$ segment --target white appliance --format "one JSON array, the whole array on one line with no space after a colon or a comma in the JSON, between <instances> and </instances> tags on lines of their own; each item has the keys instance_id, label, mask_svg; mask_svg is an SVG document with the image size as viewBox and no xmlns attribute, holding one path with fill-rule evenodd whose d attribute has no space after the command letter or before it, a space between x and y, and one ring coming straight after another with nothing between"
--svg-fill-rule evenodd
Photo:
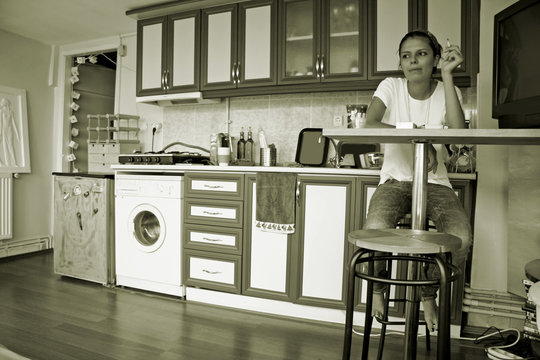
<instances>
[{"instance_id":1,"label":"white appliance","mask_svg":"<svg viewBox=\"0 0 540 360\"><path fill-rule=\"evenodd\" d=\"M122 174L117 174L115 178L116 252L116 284L144 290L179 296L185 296L185 291L182 285L181 262L181 239L183 184L183 176Z\"/></svg>"}]
</instances>

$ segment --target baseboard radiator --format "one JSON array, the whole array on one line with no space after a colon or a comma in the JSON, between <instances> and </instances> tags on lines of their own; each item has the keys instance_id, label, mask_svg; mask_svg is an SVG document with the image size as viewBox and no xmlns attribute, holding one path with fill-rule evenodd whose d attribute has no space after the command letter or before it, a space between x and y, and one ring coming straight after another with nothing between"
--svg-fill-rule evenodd
<instances>
[{"instance_id":1,"label":"baseboard radiator","mask_svg":"<svg viewBox=\"0 0 540 360\"><path fill-rule=\"evenodd\" d=\"M12 227L13 225L13 196L12 189L13 183L12 174L0 174L0 240L11 239L13 235Z\"/></svg>"},{"instance_id":2,"label":"baseboard radiator","mask_svg":"<svg viewBox=\"0 0 540 360\"><path fill-rule=\"evenodd\" d=\"M491 316L495 316L503 318L523 320L525 319L525 313L521 307L524 305L525 299L515 295L495 291L474 289L466 286L463 302L463 312L482 314Z\"/></svg>"},{"instance_id":3,"label":"baseboard radiator","mask_svg":"<svg viewBox=\"0 0 540 360\"><path fill-rule=\"evenodd\" d=\"M3 258L18 255L26 254L49 249L53 248L53 243L51 235L47 235L40 237L17 240L0 240L0 258Z\"/></svg>"}]
</instances>

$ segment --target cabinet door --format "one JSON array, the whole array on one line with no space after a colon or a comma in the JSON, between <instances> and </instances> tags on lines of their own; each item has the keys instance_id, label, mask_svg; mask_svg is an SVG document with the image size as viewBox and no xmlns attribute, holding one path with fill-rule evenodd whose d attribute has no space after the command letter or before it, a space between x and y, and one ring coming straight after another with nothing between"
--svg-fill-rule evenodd
<instances>
[{"instance_id":1,"label":"cabinet door","mask_svg":"<svg viewBox=\"0 0 540 360\"><path fill-rule=\"evenodd\" d=\"M289 300L289 279L291 278L289 257L291 252L291 241L289 236L285 234L280 234L262 231L255 226L256 220L256 175L248 175L246 178L246 202L243 256L243 294L273 299Z\"/></svg>"},{"instance_id":2,"label":"cabinet door","mask_svg":"<svg viewBox=\"0 0 540 360\"><path fill-rule=\"evenodd\" d=\"M323 3L322 20L323 26L321 40L321 52L319 62L319 68L321 81L346 81L354 79L366 79L366 48L365 48L367 37L367 6L364 0L328 0Z\"/></svg>"},{"instance_id":3,"label":"cabinet door","mask_svg":"<svg viewBox=\"0 0 540 360\"><path fill-rule=\"evenodd\" d=\"M320 82L318 70L319 70L319 55L320 9L320 1L316 0L281 0L280 4L279 29L279 48L281 52L279 66L279 78L278 82L284 84L307 83Z\"/></svg>"},{"instance_id":4,"label":"cabinet door","mask_svg":"<svg viewBox=\"0 0 540 360\"><path fill-rule=\"evenodd\" d=\"M448 38L450 43L459 45L464 57L464 61L459 68L454 71L454 78L460 78L469 77L477 72L477 66L474 59L478 59L478 46L471 44L478 35L478 22L471 19L478 18L478 0L444 1L446 0L424 0L426 9L426 28L435 35L442 46L445 47Z\"/></svg>"},{"instance_id":5,"label":"cabinet door","mask_svg":"<svg viewBox=\"0 0 540 360\"><path fill-rule=\"evenodd\" d=\"M165 52L167 47L165 46L167 39L167 17L159 17L159 18L140 20L137 25L137 96L152 95L159 94L164 92L164 77L166 66L167 57Z\"/></svg>"},{"instance_id":6,"label":"cabinet door","mask_svg":"<svg viewBox=\"0 0 540 360\"><path fill-rule=\"evenodd\" d=\"M244 2L239 4L238 56L235 73L238 87L270 85L276 84L277 47L277 8L275 0L264 0Z\"/></svg>"},{"instance_id":7,"label":"cabinet door","mask_svg":"<svg viewBox=\"0 0 540 360\"><path fill-rule=\"evenodd\" d=\"M195 91L199 91L200 43L200 11L185 13L170 16L169 19L168 50L168 65L165 76L165 85L169 93Z\"/></svg>"},{"instance_id":8,"label":"cabinet door","mask_svg":"<svg viewBox=\"0 0 540 360\"><path fill-rule=\"evenodd\" d=\"M300 175L299 180L299 195L297 205L297 222L298 268L297 301L300 303L343 308L346 288L346 264L350 256L350 249L347 239L348 233L353 229L354 217L355 178L342 176L314 176Z\"/></svg>"},{"instance_id":9,"label":"cabinet door","mask_svg":"<svg viewBox=\"0 0 540 360\"><path fill-rule=\"evenodd\" d=\"M369 5L369 28L370 34L369 55L369 79L383 79L388 76L402 76L402 71L398 69L399 61L398 47L403 36L409 31L416 27L417 18L412 6L410 6L411 1L397 0L370 0Z\"/></svg>"},{"instance_id":10,"label":"cabinet door","mask_svg":"<svg viewBox=\"0 0 540 360\"><path fill-rule=\"evenodd\" d=\"M202 82L201 86L203 90L235 88L237 41L237 5L234 4L215 8L207 9L202 10L202 71L201 78Z\"/></svg>"}]
</instances>

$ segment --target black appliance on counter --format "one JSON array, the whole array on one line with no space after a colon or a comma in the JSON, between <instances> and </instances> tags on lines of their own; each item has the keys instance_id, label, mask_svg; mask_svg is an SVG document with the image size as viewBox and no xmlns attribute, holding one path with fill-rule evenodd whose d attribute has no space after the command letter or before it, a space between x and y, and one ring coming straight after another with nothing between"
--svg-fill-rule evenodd
<instances>
[{"instance_id":1,"label":"black appliance on counter","mask_svg":"<svg viewBox=\"0 0 540 360\"><path fill-rule=\"evenodd\" d=\"M171 152L155 152L139 153L119 155L119 163L122 164L145 165L163 165L188 164L211 165L209 157L196 152L181 152L173 151Z\"/></svg>"}]
</instances>

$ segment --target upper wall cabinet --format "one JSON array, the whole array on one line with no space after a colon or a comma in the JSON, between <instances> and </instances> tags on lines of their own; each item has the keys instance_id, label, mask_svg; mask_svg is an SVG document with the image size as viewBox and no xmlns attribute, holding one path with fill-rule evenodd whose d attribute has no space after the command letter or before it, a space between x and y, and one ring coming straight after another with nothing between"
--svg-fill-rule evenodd
<instances>
[{"instance_id":1,"label":"upper wall cabinet","mask_svg":"<svg viewBox=\"0 0 540 360\"><path fill-rule=\"evenodd\" d=\"M452 44L459 45L465 58L463 63L454 73L456 84L468 86L477 70L478 52L478 0L456 0L452 1L444 0L369 0L369 29L370 33L369 52L370 53L368 79L379 80L389 76L395 76L402 75L399 65L398 47L402 37L409 31L416 29L427 29L435 35L442 46L446 47L447 39Z\"/></svg>"},{"instance_id":2,"label":"upper wall cabinet","mask_svg":"<svg viewBox=\"0 0 540 360\"><path fill-rule=\"evenodd\" d=\"M277 30L276 5L274 0L264 0L260 1L251 1L202 10L202 79L201 90L227 89L246 87L272 85L276 84L276 56Z\"/></svg>"},{"instance_id":3,"label":"upper wall cabinet","mask_svg":"<svg viewBox=\"0 0 540 360\"><path fill-rule=\"evenodd\" d=\"M137 96L141 96L194 91L199 91L200 17L200 10L138 21L137 30Z\"/></svg>"},{"instance_id":4,"label":"upper wall cabinet","mask_svg":"<svg viewBox=\"0 0 540 360\"><path fill-rule=\"evenodd\" d=\"M366 61L367 8L364 0L280 0L279 47L280 51L279 72L279 84L295 84L331 81L341 81L366 79Z\"/></svg>"}]
</instances>

